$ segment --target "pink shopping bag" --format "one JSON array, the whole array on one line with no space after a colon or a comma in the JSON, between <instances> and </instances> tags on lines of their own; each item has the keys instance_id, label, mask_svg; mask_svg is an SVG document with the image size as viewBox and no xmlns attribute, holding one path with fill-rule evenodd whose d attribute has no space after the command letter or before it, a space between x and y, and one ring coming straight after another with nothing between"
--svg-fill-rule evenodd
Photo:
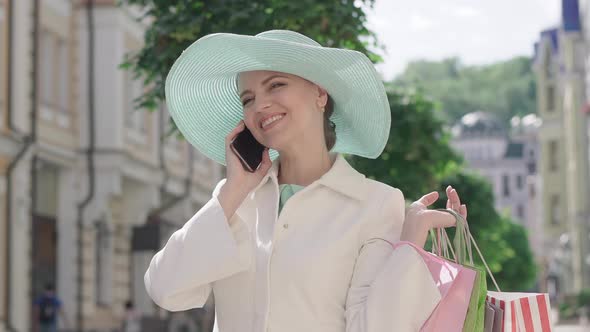
<instances>
[{"instance_id":1,"label":"pink shopping bag","mask_svg":"<svg viewBox=\"0 0 590 332\"><path fill-rule=\"evenodd\" d=\"M498 305L504 312L501 331L506 332L552 332L552 327L550 320L550 304L548 294L544 293L522 293L496 292L488 291L487 300L493 304Z\"/></svg>"},{"instance_id":2,"label":"pink shopping bag","mask_svg":"<svg viewBox=\"0 0 590 332\"><path fill-rule=\"evenodd\" d=\"M432 276L434 281L440 292L441 296L441 300L421 329L422 332L439 331L451 332L462 331L476 275L475 270L469 269L461 265L435 255L421 248L410 242L401 241L391 245L395 249L403 245L408 245L414 248L422 257Z\"/></svg>"}]
</instances>

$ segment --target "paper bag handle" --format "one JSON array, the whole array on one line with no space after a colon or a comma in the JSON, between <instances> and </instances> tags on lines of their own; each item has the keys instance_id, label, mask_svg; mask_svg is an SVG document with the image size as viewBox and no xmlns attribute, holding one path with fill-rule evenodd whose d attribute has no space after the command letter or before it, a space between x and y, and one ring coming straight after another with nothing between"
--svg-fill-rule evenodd
<instances>
[{"instance_id":1,"label":"paper bag handle","mask_svg":"<svg viewBox=\"0 0 590 332\"><path fill-rule=\"evenodd\" d=\"M460 236L464 236L465 241L469 258L472 264L471 244L474 246L490 277L493 282L495 287L498 292L500 292L500 289L489 267L469 229L467 221L459 214L455 211L451 209L435 209L437 210L449 213L455 217L457 225L457 231L460 232ZM444 228L441 228L436 231L442 233L446 243L448 246L449 239ZM451 245L450 247L456 262L459 257L453 251ZM440 244L435 242L433 238L433 248L437 245L440 251ZM456 250L461 248L455 248Z\"/></svg>"}]
</instances>

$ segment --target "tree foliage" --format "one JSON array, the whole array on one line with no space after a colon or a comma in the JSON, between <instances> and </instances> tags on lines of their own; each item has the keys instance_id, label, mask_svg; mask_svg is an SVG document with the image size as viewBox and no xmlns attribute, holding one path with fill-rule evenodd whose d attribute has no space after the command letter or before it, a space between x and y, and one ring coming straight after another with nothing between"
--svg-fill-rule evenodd
<instances>
[{"instance_id":1,"label":"tree foliage","mask_svg":"<svg viewBox=\"0 0 590 332\"><path fill-rule=\"evenodd\" d=\"M439 102L446 120L450 122L454 122L467 113L479 110L488 111L496 114L499 118L507 123L511 117L516 115L520 116L531 113L536 113L536 94L531 59L526 57L517 57L510 60L482 66L464 66L458 58L451 58L440 61L415 61L410 63L402 74L395 79L393 83L400 86L418 87L427 95Z\"/></svg>"},{"instance_id":2,"label":"tree foliage","mask_svg":"<svg viewBox=\"0 0 590 332\"><path fill-rule=\"evenodd\" d=\"M135 75L143 80L149 90L135 102L138 108L155 109L159 102L164 100L164 84L167 73L178 56L193 42L204 35L221 32L253 35L270 29L287 29L299 32L312 38L324 46L333 47L344 47L362 52L375 62L381 60L379 56L369 50L371 46L378 47L374 34L366 28L366 17L362 6L372 7L374 0L301 0L297 1L283 0L209 0L205 1L191 0L119 0L120 5L140 7L143 14L137 19L147 25L144 37L144 45L140 50L127 54L121 67L133 71Z\"/></svg>"},{"instance_id":3,"label":"tree foliage","mask_svg":"<svg viewBox=\"0 0 590 332\"><path fill-rule=\"evenodd\" d=\"M457 170L462 160L451 148L449 144L450 135L443 130L443 122L433 110L433 103L422 94L413 91L388 87L387 94L391 109L392 123L388 142L382 154L374 160L357 157L351 158L351 163L358 169L365 171L368 176L398 188L402 188L406 199L416 200L437 186L442 176Z\"/></svg>"},{"instance_id":4,"label":"tree foliage","mask_svg":"<svg viewBox=\"0 0 590 332\"><path fill-rule=\"evenodd\" d=\"M443 178L439 191L444 192L444 187L451 184L460 194L463 202L468 205L468 222L471 231L502 291L526 291L532 288L536 279L537 268L530 248L527 231L520 225L516 223L507 216L499 215L494 208L494 200L493 193L490 183L483 177L465 171ZM435 205L440 208L445 207L446 196ZM474 250L474 257L477 264L483 267L481 261ZM492 282L488 275L488 289L495 290ZM454 232L450 231L451 237Z\"/></svg>"}]
</instances>

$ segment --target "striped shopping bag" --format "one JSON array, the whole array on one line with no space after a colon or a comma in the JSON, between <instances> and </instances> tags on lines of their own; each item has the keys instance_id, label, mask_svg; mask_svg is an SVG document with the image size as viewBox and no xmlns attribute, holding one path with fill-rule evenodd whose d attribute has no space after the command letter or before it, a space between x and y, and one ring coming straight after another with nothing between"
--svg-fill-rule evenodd
<instances>
[{"instance_id":1,"label":"striped shopping bag","mask_svg":"<svg viewBox=\"0 0 590 332\"><path fill-rule=\"evenodd\" d=\"M499 306L504 312L502 323L501 331L506 332L552 332L552 327L550 317L550 304L548 294L544 293L524 293L498 292L488 291L486 300L495 305Z\"/></svg>"},{"instance_id":2,"label":"striped shopping bag","mask_svg":"<svg viewBox=\"0 0 590 332\"><path fill-rule=\"evenodd\" d=\"M450 241L443 228L442 237L438 236L434 238L433 247L438 247L447 248L452 251L453 247L455 252L451 252L457 262L473 265L471 247L475 248L484 266L494 285L497 292L488 291L487 295L474 303L470 303L467 316L473 315L476 324L464 325L463 332L481 331L485 329L504 332L552 332L552 326L550 320L550 305L547 293L528 293L502 292L499 287L486 261L469 230L468 224L461 215L450 209L440 209L454 215L457 221L457 227L454 246L449 245ZM485 326L485 310L484 301L490 302L502 311L501 321L496 322L491 326ZM465 319L466 324L472 320ZM493 321L488 318L488 322Z\"/></svg>"}]
</instances>

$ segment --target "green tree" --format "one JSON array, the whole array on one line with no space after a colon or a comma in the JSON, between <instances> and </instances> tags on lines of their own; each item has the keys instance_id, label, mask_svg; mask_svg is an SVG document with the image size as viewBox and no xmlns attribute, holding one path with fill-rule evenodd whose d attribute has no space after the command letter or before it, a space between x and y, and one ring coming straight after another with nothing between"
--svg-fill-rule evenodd
<instances>
[{"instance_id":1,"label":"green tree","mask_svg":"<svg viewBox=\"0 0 590 332\"><path fill-rule=\"evenodd\" d=\"M414 201L430 191L438 189L442 196L432 208L444 208L446 203L445 186L452 185L459 193L462 200L468 207L468 217L470 229L484 255L502 290L528 290L534 281L536 272L526 233L523 228L497 213L494 207L494 198L490 183L484 178L465 171L462 166L462 161L449 146L448 135L443 128L443 123L438 117L433 104L419 92L388 88L388 96L391 108L392 124L388 143L380 157L374 160L353 156L348 157L355 168L369 177L391 185L402 190L408 203ZM454 236L454 229L448 229L450 237ZM493 283L488 278L488 285L491 290ZM480 260L476 257L476 263L482 265Z\"/></svg>"},{"instance_id":2,"label":"green tree","mask_svg":"<svg viewBox=\"0 0 590 332\"><path fill-rule=\"evenodd\" d=\"M517 57L510 60L482 66L464 66L458 58L451 58L440 61L415 61L408 64L404 72L395 79L393 83L399 86L417 87L427 95L440 102L441 109L446 120L450 122L454 122L467 113L479 110L488 111L494 113L507 124L511 117L516 115L520 116L531 113L536 113L536 98L531 59L526 57Z\"/></svg>"},{"instance_id":3,"label":"green tree","mask_svg":"<svg viewBox=\"0 0 590 332\"><path fill-rule=\"evenodd\" d=\"M402 89L387 87L387 94L391 109L392 123L388 142L382 154L374 160L357 157L351 157L351 163L369 177L399 188L403 188L406 199L416 200L426 193L437 187L441 177L458 170L462 159L449 146L449 134L443 130L443 122L435 112L433 102L426 98L421 93L417 93L409 89Z\"/></svg>"},{"instance_id":4,"label":"green tree","mask_svg":"<svg viewBox=\"0 0 590 332\"><path fill-rule=\"evenodd\" d=\"M253 35L270 29L288 29L302 33L316 40L325 47L344 47L362 52L375 62L380 61L379 56L367 49L371 46L379 47L374 34L366 28L366 16L361 5L372 7L375 0L341 0L337 1L325 0L210 0L206 1L192 0L120 0L118 4L139 6L145 14L137 20L150 20L144 36L144 45L140 50L126 55L121 67L133 71L136 78L141 78L150 89L135 101L138 108L154 109L164 98L164 84L167 73L176 59L192 42L205 35L212 33L223 32Z\"/></svg>"},{"instance_id":5,"label":"green tree","mask_svg":"<svg viewBox=\"0 0 590 332\"><path fill-rule=\"evenodd\" d=\"M468 221L470 230L499 285L503 291L526 291L532 288L536 278L537 268L530 247L526 230L520 225L512 221L509 217L500 215L495 210L493 193L490 183L483 177L466 171L462 171L442 179L439 191L444 193L444 189L447 185L451 185L460 193L462 201L468 206ZM446 197L443 193L443 198L436 203L434 207L441 208L445 207ZM483 266L475 250L474 257L477 264ZM491 280L488 276L488 289L495 290ZM454 233L451 228L448 234L453 237Z\"/></svg>"}]
</instances>

